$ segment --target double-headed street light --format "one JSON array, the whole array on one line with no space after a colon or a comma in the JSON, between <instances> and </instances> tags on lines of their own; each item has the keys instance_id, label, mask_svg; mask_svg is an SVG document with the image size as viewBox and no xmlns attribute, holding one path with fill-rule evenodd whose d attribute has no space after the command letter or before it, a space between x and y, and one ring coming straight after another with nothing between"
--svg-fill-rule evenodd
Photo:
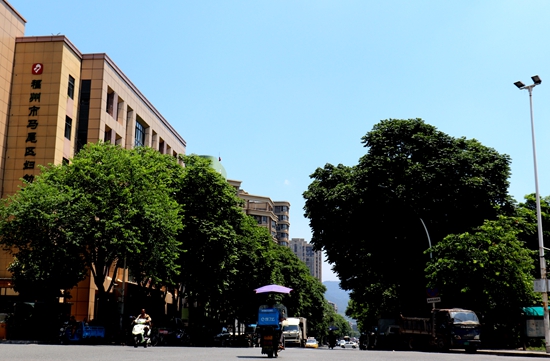
<instances>
[{"instance_id":1,"label":"double-headed street light","mask_svg":"<svg viewBox=\"0 0 550 361\"><path fill-rule=\"evenodd\" d=\"M543 239L543 235L541 213L540 198L538 180L535 133L533 116L532 93L533 88L541 83L541 78L537 75L531 77L533 81L533 84L527 86L520 81L513 83L521 90L528 90L529 94L532 137L534 168L536 199L537 222L538 228L539 251L541 279L543 286L542 296L543 300L544 324L546 353L550 353L550 324L549 320L547 284L546 265L544 251L545 251Z\"/></svg>"},{"instance_id":2,"label":"double-headed street light","mask_svg":"<svg viewBox=\"0 0 550 361\"><path fill-rule=\"evenodd\" d=\"M528 89L529 91L530 97L531 95L532 88L533 88L537 85L541 84L542 81L538 75L536 75L531 77L534 83L535 84L529 85L531 86L526 86L520 81L515 82L514 85L515 85L520 89Z\"/></svg>"}]
</instances>

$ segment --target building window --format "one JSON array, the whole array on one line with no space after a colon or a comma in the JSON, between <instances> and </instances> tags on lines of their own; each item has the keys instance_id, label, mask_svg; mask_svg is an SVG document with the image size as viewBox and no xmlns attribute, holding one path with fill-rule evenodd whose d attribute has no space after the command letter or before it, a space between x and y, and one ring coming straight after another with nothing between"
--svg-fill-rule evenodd
<instances>
[{"instance_id":1,"label":"building window","mask_svg":"<svg viewBox=\"0 0 550 361\"><path fill-rule=\"evenodd\" d=\"M62 165L65 166L69 165L69 159L65 158L63 158L62 161Z\"/></svg>"},{"instance_id":2,"label":"building window","mask_svg":"<svg viewBox=\"0 0 550 361\"><path fill-rule=\"evenodd\" d=\"M91 80L81 80L80 88L79 101L79 109L77 121L77 131L75 132L77 137L76 146L76 152L80 151L88 141L88 130L90 107Z\"/></svg>"},{"instance_id":3,"label":"building window","mask_svg":"<svg viewBox=\"0 0 550 361\"><path fill-rule=\"evenodd\" d=\"M69 74L68 89L68 94L69 98L74 99L75 81L75 79L71 76Z\"/></svg>"},{"instance_id":4,"label":"building window","mask_svg":"<svg viewBox=\"0 0 550 361\"><path fill-rule=\"evenodd\" d=\"M111 92L107 94L107 99L106 112L112 116L113 116L113 110L114 96L115 92L111 90Z\"/></svg>"},{"instance_id":5,"label":"building window","mask_svg":"<svg viewBox=\"0 0 550 361\"><path fill-rule=\"evenodd\" d=\"M112 131L113 130L109 129L105 131L104 140L105 143L109 142L110 144L112 137Z\"/></svg>"},{"instance_id":6,"label":"building window","mask_svg":"<svg viewBox=\"0 0 550 361\"><path fill-rule=\"evenodd\" d=\"M145 128L141 123L137 122L136 121L135 138L135 145L136 147L145 145Z\"/></svg>"},{"instance_id":7,"label":"building window","mask_svg":"<svg viewBox=\"0 0 550 361\"><path fill-rule=\"evenodd\" d=\"M69 139L69 140L71 139L72 125L72 120L70 117L66 116L65 130L64 134L65 138Z\"/></svg>"}]
</instances>

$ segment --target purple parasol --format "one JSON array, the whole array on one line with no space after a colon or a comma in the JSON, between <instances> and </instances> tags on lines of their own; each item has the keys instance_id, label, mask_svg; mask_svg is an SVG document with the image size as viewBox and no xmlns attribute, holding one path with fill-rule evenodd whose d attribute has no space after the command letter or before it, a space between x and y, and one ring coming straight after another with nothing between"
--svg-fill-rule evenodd
<instances>
[{"instance_id":1,"label":"purple parasol","mask_svg":"<svg viewBox=\"0 0 550 361\"><path fill-rule=\"evenodd\" d=\"M274 284L270 285L268 285L255 289L256 294L257 293L267 293L271 292L280 293L284 293L288 294L293 289L282 286Z\"/></svg>"}]
</instances>

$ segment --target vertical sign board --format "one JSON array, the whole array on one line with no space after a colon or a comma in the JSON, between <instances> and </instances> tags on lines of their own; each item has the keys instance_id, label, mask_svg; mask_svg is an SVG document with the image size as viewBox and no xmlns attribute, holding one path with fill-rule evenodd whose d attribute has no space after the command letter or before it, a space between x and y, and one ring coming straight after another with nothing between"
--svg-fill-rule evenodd
<instances>
[{"instance_id":1,"label":"vertical sign board","mask_svg":"<svg viewBox=\"0 0 550 361\"><path fill-rule=\"evenodd\" d=\"M531 318L526 320L526 336L530 338L543 338L545 337L544 326L544 320L542 319L535 319Z\"/></svg>"},{"instance_id":2,"label":"vertical sign board","mask_svg":"<svg viewBox=\"0 0 550 361\"><path fill-rule=\"evenodd\" d=\"M545 337L544 326L544 319L526 319L526 337ZM548 292L548 279L535 279L534 282L534 292L545 293L543 292Z\"/></svg>"},{"instance_id":3,"label":"vertical sign board","mask_svg":"<svg viewBox=\"0 0 550 361\"><path fill-rule=\"evenodd\" d=\"M27 126L27 136L25 142L25 150L24 154L25 160L23 164L23 169L26 173L22 178L27 182L32 183L34 179L34 175L36 151L36 143L38 142L36 130L39 124L38 119L39 115L42 83L42 79L33 77L30 84L27 84L30 86L29 109ZM34 63L31 68L31 72L33 76L37 76L43 74L44 67L42 63Z\"/></svg>"},{"instance_id":4,"label":"vertical sign board","mask_svg":"<svg viewBox=\"0 0 550 361\"><path fill-rule=\"evenodd\" d=\"M548 279L537 279L535 280L534 281L534 292L539 292L541 293L548 292Z\"/></svg>"}]
</instances>

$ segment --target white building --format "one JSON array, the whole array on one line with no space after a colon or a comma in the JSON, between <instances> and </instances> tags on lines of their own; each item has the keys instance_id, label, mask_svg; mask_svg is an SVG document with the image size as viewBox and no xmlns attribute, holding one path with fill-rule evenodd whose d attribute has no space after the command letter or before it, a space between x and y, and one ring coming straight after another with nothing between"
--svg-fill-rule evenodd
<instances>
[{"instance_id":1,"label":"white building","mask_svg":"<svg viewBox=\"0 0 550 361\"><path fill-rule=\"evenodd\" d=\"M313 246L305 241L303 238L292 238L289 245L294 254L296 254L298 258L304 262L310 270L310 274L322 282L322 252L318 251L314 251Z\"/></svg>"}]
</instances>

